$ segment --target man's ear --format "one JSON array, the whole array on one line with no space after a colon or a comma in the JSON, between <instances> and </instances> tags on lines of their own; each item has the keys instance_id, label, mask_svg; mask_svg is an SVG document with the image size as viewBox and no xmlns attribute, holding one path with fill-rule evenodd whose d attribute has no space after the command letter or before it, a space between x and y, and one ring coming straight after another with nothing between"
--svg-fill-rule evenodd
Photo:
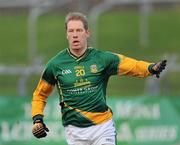
<instances>
[{"instance_id":1,"label":"man's ear","mask_svg":"<svg viewBox=\"0 0 180 145\"><path fill-rule=\"evenodd\" d=\"M87 37L90 37L91 34L89 30L86 30Z\"/></svg>"}]
</instances>

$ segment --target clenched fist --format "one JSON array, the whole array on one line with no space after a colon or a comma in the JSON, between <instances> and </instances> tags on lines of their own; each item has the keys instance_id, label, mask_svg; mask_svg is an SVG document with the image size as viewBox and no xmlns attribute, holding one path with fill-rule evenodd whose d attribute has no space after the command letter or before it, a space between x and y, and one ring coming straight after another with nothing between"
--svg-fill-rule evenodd
<instances>
[{"instance_id":1,"label":"clenched fist","mask_svg":"<svg viewBox=\"0 0 180 145\"><path fill-rule=\"evenodd\" d=\"M34 124L32 130L33 135L37 138L42 138L47 136L47 133L45 132L49 132L49 130L43 122L43 118L42 120L41 116L37 115L39 116L34 117L33 121L34 119Z\"/></svg>"},{"instance_id":2,"label":"clenched fist","mask_svg":"<svg viewBox=\"0 0 180 145\"><path fill-rule=\"evenodd\" d=\"M151 65L149 69L149 71L153 74L155 74L158 79L160 77L160 73L165 69L167 60L163 60L159 62Z\"/></svg>"}]
</instances>

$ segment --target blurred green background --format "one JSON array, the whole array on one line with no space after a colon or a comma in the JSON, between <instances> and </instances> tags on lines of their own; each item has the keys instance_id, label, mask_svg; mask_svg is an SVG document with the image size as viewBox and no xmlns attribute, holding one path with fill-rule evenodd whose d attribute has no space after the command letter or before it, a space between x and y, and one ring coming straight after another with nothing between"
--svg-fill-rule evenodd
<instances>
[{"instance_id":1,"label":"blurred green background","mask_svg":"<svg viewBox=\"0 0 180 145\"><path fill-rule=\"evenodd\" d=\"M180 9L178 7L173 9L158 9L150 12L148 19L149 31L149 40L146 48L141 47L139 38L140 26L140 18L139 11L135 10L127 10L119 11L117 10L109 11L101 15L97 23L98 43L97 49L106 50L118 53L141 60L152 62L156 62L164 58L168 59L172 55L178 55L177 62L180 62L179 56L180 52ZM25 66L30 65L28 58L28 49L27 51L28 43L28 16L26 12L20 13L4 13L0 14L0 41L1 39L0 48L0 64L8 66ZM48 60L61 50L68 47L64 25L65 13L61 12L50 12L39 17L37 25L37 51L35 58L43 58L43 64L46 64ZM144 94L145 84L145 79L112 76L110 80L107 92L108 96L112 96L123 95L123 96L140 95ZM166 78L161 80L160 83L161 90L159 95L167 95L176 96L180 95L179 87L180 85L180 77L179 72L171 72L166 75ZM18 95L17 85L21 75L14 75L0 74L0 92L4 95ZM29 77L27 81L27 95L31 96L41 74L36 74ZM164 88L168 85L168 89Z\"/></svg>"}]
</instances>

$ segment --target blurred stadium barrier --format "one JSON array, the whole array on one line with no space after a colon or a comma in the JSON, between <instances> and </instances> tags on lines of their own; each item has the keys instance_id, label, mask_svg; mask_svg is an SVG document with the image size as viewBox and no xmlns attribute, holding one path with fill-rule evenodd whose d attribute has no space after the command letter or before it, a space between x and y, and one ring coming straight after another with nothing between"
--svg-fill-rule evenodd
<instances>
[{"instance_id":1,"label":"blurred stadium barrier","mask_svg":"<svg viewBox=\"0 0 180 145\"><path fill-rule=\"evenodd\" d=\"M168 61L167 69L166 70L162 72L160 79L154 78L147 78L145 84L145 88L144 92L146 95L150 94L154 96L159 95L161 92L161 84L162 86L161 82L163 81L163 85L165 89L165 91L167 95L170 94L171 90L171 85L168 79L167 79L169 74L176 73L180 74L180 63L178 61L179 56L176 54L172 54L174 55L169 55L165 57Z\"/></svg>"},{"instance_id":2,"label":"blurred stadium barrier","mask_svg":"<svg viewBox=\"0 0 180 145\"><path fill-rule=\"evenodd\" d=\"M108 104L112 108L117 131L117 136L118 144L129 145L180 145L180 103L178 97L160 97L152 98L144 96L136 97L137 98L131 97L129 98L125 97L117 96L116 100L111 98L107 100ZM50 131L45 139L37 139L31 134L32 125L31 112L31 108L30 99L26 98L16 99L19 97L8 97L0 96L0 145L49 145L49 144L53 145L57 144L62 145L66 144L64 136L64 129L62 125L60 111L60 107L58 104L58 97L51 98L48 100L45 112L45 121Z\"/></svg>"},{"instance_id":3,"label":"blurred stadium barrier","mask_svg":"<svg viewBox=\"0 0 180 145\"><path fill-rule=\"evenodd\" d=\"M3 74L5 74L11 76L20 75L20 77L16 85L15 84L15 88L17 86L18 93L20 96L27 95L27 81L31 75L39 74L42 73L44 66L40 64L36 63L33 64L35 65L24 67L20 67L18 66L14 67L0 66L0 75Z\"/></svg>"}]
</instances>

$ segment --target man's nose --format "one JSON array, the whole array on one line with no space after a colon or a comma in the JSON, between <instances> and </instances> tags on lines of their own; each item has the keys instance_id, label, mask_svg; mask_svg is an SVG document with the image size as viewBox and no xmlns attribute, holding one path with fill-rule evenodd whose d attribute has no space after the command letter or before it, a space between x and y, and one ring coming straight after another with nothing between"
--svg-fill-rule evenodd
<instances>
[{"instance_id":1,"label":"man's nose","mask_svg":"<svg viewBox=\"0 0 180 145\"><path fill-rule=\"evenodd\" d=\"M75 30L73 33L73 38L77 38L78 36L77 32Z\"/></svg>"},{"instance_id":2,"label":"man's nose","mask_svg":"<svg viewBox=\"0 0 180 145\"><path fill-rule=\"evenodd\" d=\"M79 35L75 34L74 33L73 38L78 38L78 36Z\"/></svg>"}]
</instances>

